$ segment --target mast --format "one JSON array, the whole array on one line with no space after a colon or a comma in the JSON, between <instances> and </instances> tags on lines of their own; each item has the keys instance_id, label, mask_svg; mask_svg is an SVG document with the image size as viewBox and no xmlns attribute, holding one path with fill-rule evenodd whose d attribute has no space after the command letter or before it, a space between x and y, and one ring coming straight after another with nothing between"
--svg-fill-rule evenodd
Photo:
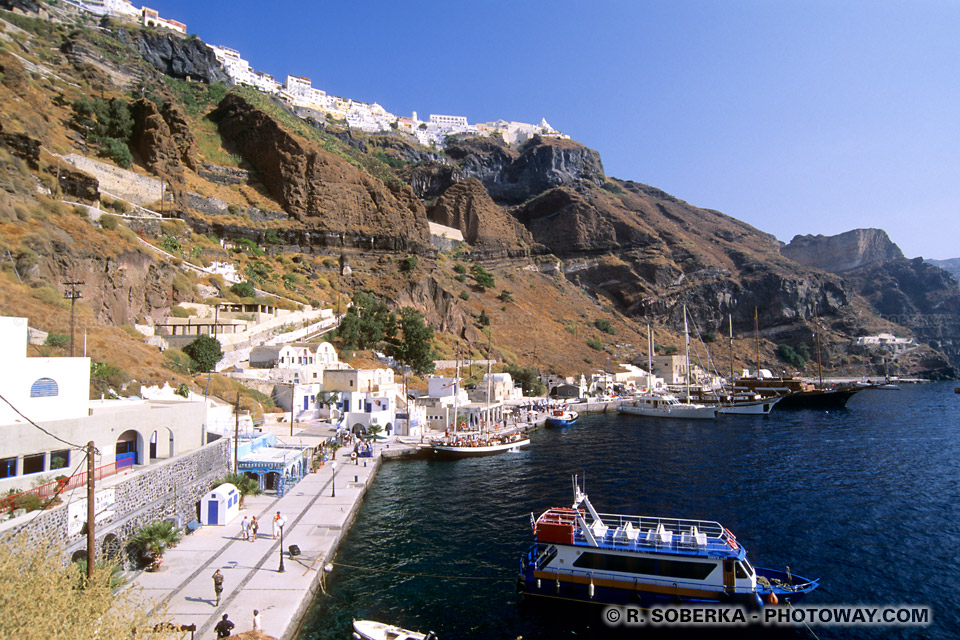
<instances>
[{"instance_id":1,"label":"mast","mask_svg":"<svg viewBox=\"0 0 960 640\"><path fill-rule=\"evenodd\" d=\"M732 313L728 315L729 321L729 335L730 357L730 380L732 384L734 377L734 366L733 343L732 318Z\"/></svg>"},{"instance_id":2,"label":"mast","mask_svg":"<svg viewBox=\"0 0 960 640\"><path fill-rule=\"evenodd\" d=\"M756 376L759 381L760 378L760 341L759 334L758 315L758 311L756 306L755 308L755 328L756 342L757 354L756 363L757 369Z\"/></svg>"},{"instance_id":3,"label":"mast","mask_svg":"<svg viewBox=\"0 0 960 640\"><path fill-rule=\"evenodd\" d=\"M458 342L456 349L456 361L455 378L453 383L454 393L453 427L450 431L455 433L457 427L459 391L460 367L460 347Z\"/></svg>"},{"instance_id":4,"label":"mast","mask_svg":"<svg viewBox=\"0 0 960 640\"><path fill-rule=\"evenodd\" d=\"M687 321L686 308L684 303L683 309L684 319L685 347L685 371L686 393L686 403L690 405L690 376L691 376L689 360L689 335Z\"/></svg>"},{"instance_id":5,"label":"mast","mask_svg":"<svg viewBox=\"0 0 960 640\"><path fill-rule=\"evenodd\" d=\"M652 372L653 339L652 329L648 322L648 391L652 392L654 384L654 376Z\"/></svg>"},{"instance_id":6,"label":"mast","mask_svg":"<svg viewBox=\"0 0 960 640\"><path fill-rule=\"evenodd\" d=\"M819 321L816 306L814 302L815 329L818 369L819 387L823 389L823 382L821 358Z\"/></svg>"}]
</instances>

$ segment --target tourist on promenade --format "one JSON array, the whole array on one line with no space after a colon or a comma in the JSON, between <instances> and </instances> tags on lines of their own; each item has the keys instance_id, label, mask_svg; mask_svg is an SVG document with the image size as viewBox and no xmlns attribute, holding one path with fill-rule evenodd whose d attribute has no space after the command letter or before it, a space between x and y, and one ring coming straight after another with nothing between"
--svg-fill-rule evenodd
<instances>
[{"instance_id":1,"label":"tourist on promenade","mask_svg":"<svg viewBox=\"0 0 960 640\"><path fill-rule=\"evenodd\" d=\"M276 539L280 536L280 529L285 525L285 521L280 512L278 511L273 519L273 538Z\"/></svg>"},{"instance_id":2,"label":"tourist on promenade","mask_svg":"<svg viewBox=\"0 0 960 640\"><path fill-rule=\"evenodd\" d=\"M233 622L228 619L228 614L223 614L221 621L214 627L217 634L217 638L226 638L230 636L232 630L235 626Z\"/></svg>"},{"instance_id":3,"label":"tourist on promenade","mask_svg":"<svg viewBox=\"0 0 960 640\"><path fill-rule=\"evenodd\" d=\"M258 527L259 527L258 522L255 516L251 518L250 529L250 541L256 541L257 537Z\"/></svg>"},{"instance_id":4,"label":"tourist on promenade","mask_svg":"<svg viewBox=\"0 0 960 640\"><path fill-rule=\"evenodd\" d=\"M262 631L261 619L261 615L258 610L254 609L253 612L253 631L258 632Z\"/></svg>"},{"instance_id":5,"label":"tourist on promenade","mask_svg":"<svg viewBox=\"0 0 960 640\"><path fill-rule=\"evenodd\" d=\"M241 522L241 540L248 540L249 534L250 521L248 519L246 514Z\"/></svg>"},{"instance_id":6,"label":"tourist on promenade","mask_svg":"<svg viewBox=\"0 0 960 640\"><path fill-rule=\"evenodd\" d=\"M223 588L223 576L220 570L218 568L213 575L214 588L216 600L215 606L219 605L220 600Z\"/></svg>"}]
</instances>

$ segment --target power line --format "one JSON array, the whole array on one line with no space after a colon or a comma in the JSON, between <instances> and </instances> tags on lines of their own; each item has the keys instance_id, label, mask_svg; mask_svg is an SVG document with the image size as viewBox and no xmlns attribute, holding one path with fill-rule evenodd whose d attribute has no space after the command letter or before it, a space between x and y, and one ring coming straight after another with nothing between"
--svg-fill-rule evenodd
<instances>
[{"instance_id":1,"label":"power line","mask_svg":"<svg viewBox=\"0 0 960 640\"><path fill-rule=\"evenodd\" d=\"M0 393L0 398L17 414L33 426L52 438L77 450L86 450L86 445L81 446L63 439L48 431L26 416L20 411L8 400ZM100 451L95 449L95 454L100 455Z\"/></svg>"}]
</instances>

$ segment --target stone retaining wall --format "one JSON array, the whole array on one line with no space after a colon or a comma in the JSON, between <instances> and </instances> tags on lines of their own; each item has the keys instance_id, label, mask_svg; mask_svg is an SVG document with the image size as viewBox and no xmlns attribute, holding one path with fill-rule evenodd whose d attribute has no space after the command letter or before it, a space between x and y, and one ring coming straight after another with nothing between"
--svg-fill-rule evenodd
<instances>
[{"instance_id":1,"label":"stone retaining wall","mask_svg":"<svg viewBox=\"0 0 960 640\"><path fill-rule=\"evenodd\" d=\"M122 550L135 532L145 525L172 518L183 524L197 519L200 500L212 486L213 482L227 474L232 469L232 450L229 439L220 439L176 458L137 468L121 481L107 478L97 488L98 499L103 499L113 493L112 504L103 507L109 515L96 522L96 546L98 555L103 551L105 538L115 539ZM80 488L63 497L63 504L41 512L31 512L5 524L0 531L17 530L28 537L31 544L62 544L69 556L86 548L86 536L81 527L80 533L71 533L70 526L71 513L80 513L81 520L86 520L85 489Z\"/></svg>"}]
</instances>

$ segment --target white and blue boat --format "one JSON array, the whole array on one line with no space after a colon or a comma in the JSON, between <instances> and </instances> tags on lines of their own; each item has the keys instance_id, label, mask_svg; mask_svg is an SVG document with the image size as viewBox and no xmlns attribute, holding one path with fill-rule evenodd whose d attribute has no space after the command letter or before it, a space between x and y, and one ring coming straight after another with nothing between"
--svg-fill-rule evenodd
<instances>
[{"instance_id":1,"label":"white and blue boat","mask_svg":"<svg viewBox=\"0 0 960 640\"><path fill-rule=\"evenodd\" d=\"M572 508L551 508L532 521L535 541L522 558L519 586L526 595L611 605L723 604L740 605L755 609L783 601L796 602L819 585L819 579L809 579L783 571L752 567L745 550L732 533L717 522L654 517L599 514L574 479L575 499Z\"/></svg>"},{"instance_id":2,"label":"white and blue boat","mask_svg":"<svg viewBox=\"0 0 960 640\"><path fill-rule=\"evenodd\" d=\"M579 417L578 412L567 410L553 410L547 415L545 423L547 427L564 427L573 425L578 421Z\"/></svg>"}]
</instances>

